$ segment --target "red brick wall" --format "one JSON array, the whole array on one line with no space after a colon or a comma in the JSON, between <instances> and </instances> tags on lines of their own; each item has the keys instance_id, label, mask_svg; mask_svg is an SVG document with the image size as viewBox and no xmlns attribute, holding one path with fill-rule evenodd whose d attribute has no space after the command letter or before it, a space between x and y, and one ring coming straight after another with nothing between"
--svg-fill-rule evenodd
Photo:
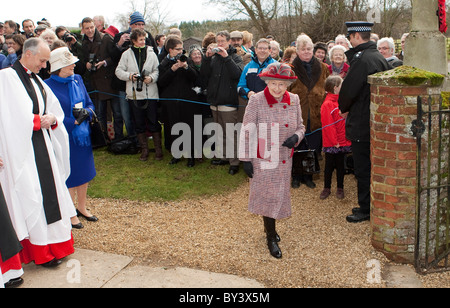
<instances>
[{"instance_id":1,"label":"red brick wall","mask_svg":"<svg viewBox=\"0 0 450 308\"><path fill-rule=\"evenodd\" d=\"M428 96L429 88L425 86L412 87L403 85L392 79L380 77L378 78L370 77L371 89L371 151L372 167L371 190L371 238L372 244L376 249L381 251L392 261L404 263L414 263L414 256L416 229L415 224L416 214L416 141L411 132L411 122L417 118L417 96Z\"/></svg>"}]
</instances>

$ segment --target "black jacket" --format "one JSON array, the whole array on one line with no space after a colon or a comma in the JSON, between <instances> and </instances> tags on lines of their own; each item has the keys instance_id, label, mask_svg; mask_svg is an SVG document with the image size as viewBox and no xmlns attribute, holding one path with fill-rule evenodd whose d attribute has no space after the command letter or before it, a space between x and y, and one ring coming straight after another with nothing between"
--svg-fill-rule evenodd
<instances>
[{"instance_id":1,"label":"black jacket","mask_svg":"<svg viewBox=\"0 0 450 308\"><path fill-rule=\"evenodd\" d=\"M204 86L207 90L207 99L209 104L213 106L223 105L238 106L238 101L237 84L238 84L242 70L242 58L236 53L236 49L234 47L230 46L228 50L228 55L226 58L216 54L211 57L205 57L202 64L200 73Z\"/></svg>"},{"instance_id":2,"label":"black jacket","mask_svg":"<svg viewBox=\"0 0 450 308\"><path fill-rule=\"evenodd\" d=\"M371 99L370 84L367 83L368 76L386 70L390 68L386 60L379 52L374 42L367 42L347 51L346 55L350 64L350 68L342 86L339 97L339 108L342 113L349 112L346 122L346 138L352 141L363 142L370 142L370 97Z\"/></svg>"}]
</instances>

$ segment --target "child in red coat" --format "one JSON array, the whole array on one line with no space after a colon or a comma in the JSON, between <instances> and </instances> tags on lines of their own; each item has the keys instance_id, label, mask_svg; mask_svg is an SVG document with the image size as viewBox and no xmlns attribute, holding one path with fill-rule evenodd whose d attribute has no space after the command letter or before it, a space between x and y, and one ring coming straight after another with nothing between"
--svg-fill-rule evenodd
<instances>
[{"instance_id":1,"label":"child in red coat","mask_svg":"<svg viewBox=\"0 0 450 308\"><path fill-rule=\"evenodd\" d=\"M331 194L331 182L334 169L336 169L337 177L337 191L336 195L338 199L344 199L344 184L345 166L344 162L345 158L345 154L351 152L351 141L347 140L345 136L345 116L340 113L338 102L339 93L343 80L339 75L334 75L328 77L325 83L325 88L327 95L321 107L321 112L323 151L325 154L324 189L320 195L320 199L325 199Z\"/></svg>"}]
</instances>

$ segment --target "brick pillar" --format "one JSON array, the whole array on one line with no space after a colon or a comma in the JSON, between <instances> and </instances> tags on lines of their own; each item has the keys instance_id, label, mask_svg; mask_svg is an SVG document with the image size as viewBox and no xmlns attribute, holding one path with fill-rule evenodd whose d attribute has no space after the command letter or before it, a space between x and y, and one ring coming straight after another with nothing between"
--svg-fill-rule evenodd
<instances>
[{"instance_id":1,"label":"brick pillar","mask_svg":"<svg viewBox=\"0 0 450 308\"><path fill-rule=\"evenodd\" d=\"M430 80L416 86L409 86L399 81L395 76L395 70L370 76L368 81L371 85L371 154L372 166L371 189L371 240L374 247L385 254L387 258L393 261L403 263L414 263L416 228L416 140L411 131L411 122L417 118L417 96L427 97L431 94L441 92L433 87Z\"/></svg>"}]
</instances>

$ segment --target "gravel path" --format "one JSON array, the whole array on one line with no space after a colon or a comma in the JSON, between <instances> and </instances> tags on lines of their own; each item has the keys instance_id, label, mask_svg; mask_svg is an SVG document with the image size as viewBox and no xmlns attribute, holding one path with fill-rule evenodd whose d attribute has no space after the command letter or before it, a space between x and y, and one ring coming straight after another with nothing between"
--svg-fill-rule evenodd
<instances>
[{"instance_id":1,"label":"gravel path","mask_svg":"<svg viewBox=\"0 0 450 308\"><path fill-rule=\"evenodd\" d=\"M278 260L270 256L265 241L262 218L247 212L249 188L248 182L228 195L220 195L202 199L160 203L146 203L121 200L89 199L89 209L101 220L97 223L83 222L85 229L73 231L76 247L130 256L135 258L134 262L143 265L171 267L180 266L241 276L256 279L267 287L279 288L316 287L386 287L385 281L371 285L367 281L367 262L373 259L378 260L382 266L389 262L381 253L374 250L370 243L370 232L369 223L349 224L344 219L356 205L356 183L354 177L350 175L345 178L346 196L344 200L338 200L333 194L325 201L320 200L319 195L322 189L322 180L317 180L317 189L310 189L303 185L298 189L292 190L293 216L277 222L277 230L281 238L282 259ZM450 272L419 277L425 287L450 287Z\"/></svg>"}]
</instances>

